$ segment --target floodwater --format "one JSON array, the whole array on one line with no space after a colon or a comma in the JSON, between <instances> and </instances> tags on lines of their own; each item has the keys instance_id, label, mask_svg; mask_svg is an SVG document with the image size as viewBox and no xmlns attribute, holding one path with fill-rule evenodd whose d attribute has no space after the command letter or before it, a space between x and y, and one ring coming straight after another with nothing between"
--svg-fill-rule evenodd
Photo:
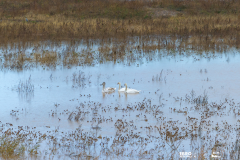
<instances>
[{"instance_id":1,"label":"floodwater","mask_svg":"<svg viewBox=\"0 0 240 160\"><path fill-rule=\"evenodd\" d=\"M198 53L191 51L180 54L176 53L172 54L163 49L154 51L146 57L143 53L135 57L135 52L129 53L133 60L129 62L128 55L122 60L100 62L98 58L94 59L94 65L86 65L66 67L60 64L53 68L40 65L22 70L17 70L1 67L0 78L0 100L1 104L0 111L0 130L2 134L10 128L12 132L20 130L20 133L25 134L27 138L24 142L26 149L25 158L54 159L155 159L175 159L191 157L203 157L207 159L214 156L223 159L237 158L240 151L240 146L237 141L239 137L240 75L240 55L238 50L232 49L225 53ZM141 90L140 94L127 94L116 91L110 94L103 94L101 83L106 81L106 87L113 87L118 89L118 81L124 86L126 82L129 88ZM96 46L91 49L99 54ZM2 56L1 65L4 66L4 56ZM32 51L30 47L26 52L30 54Z\"/></svg>"}]
</instances>

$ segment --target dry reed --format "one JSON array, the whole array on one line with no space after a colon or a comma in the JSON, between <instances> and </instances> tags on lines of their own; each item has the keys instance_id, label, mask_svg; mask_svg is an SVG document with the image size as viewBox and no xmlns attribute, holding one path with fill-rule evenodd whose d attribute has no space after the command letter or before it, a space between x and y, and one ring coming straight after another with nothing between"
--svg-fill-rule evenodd
<instances>
[{"instance_id":1,"label":"dry reed","mask_svg":"<svg viewBox=\"0 0 240 160\"><path fill-rule=\"evenodd\" d=\"M44 0L40 1L28 0L22 0L18 1L2 1L0 4L0 14L1 20L0 25L1 39L5 41L15 39L21 40L26 39L47 38L45 39L68 38L97 38L120 37L156 34L161 35L165 34L170 35L212 35L223 35L221 36L231 35L234 39L239 33L239 11L236 9L240 6L240 2L228 0L224 1L218 0L179 1L175 0L162 0L144 1L140 0L134 1L115 1L105 0L99 1L95 0L89 1L69 0L71 1L57 0ZM25 21L25 17L28 18L28 22Z\"/></svg>"}]
</instances>

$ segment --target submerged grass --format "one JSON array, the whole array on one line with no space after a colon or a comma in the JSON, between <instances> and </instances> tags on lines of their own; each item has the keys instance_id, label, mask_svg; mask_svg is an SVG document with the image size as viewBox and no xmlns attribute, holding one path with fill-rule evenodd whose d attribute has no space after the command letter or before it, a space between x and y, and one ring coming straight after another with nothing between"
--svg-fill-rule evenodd
<instances>
[{"instance_id":1,"label":"submerged grass","mask_svg":"<svg viewBox=\"0 0 240 160\"><path fill-rule=\"evenodd\" d=\"M4 136L0 137L0 157L5 158L3 159L15 158L19 157L23 155L25 151L25 147L24 146L21 142L21 138L20 137L14 138L9 137L7 133Z\"/></svg>"},{"instance_id":2,"label":"submerged grass","mask_svg":"<svg viewBox=\"0 0 240 160\"><path fill-rule=\"evenodd\" d=\"M31 74L29 78L29 79L24 82L20 80L19 84L18 85L17 91L20 93L24 92L27 93L33 93L34 91L34 86L31 81Z\"/></svg>"},{"instance_id":3,"label":"submerged grass","mask_svg":"<svg viewBox=\"0 0 240 160\"><path fill-rule=\"evenodd\" d=\"M189 36L156 36L153 35L149 36L140 36L124 38L112 38L93 40L95 39L83 40L78 39L69 41L62 41L58 40L52 41L33 41L9 43L0 43L2 52L0 55L0 69L12 69L23 70L41 66L43 69L54 68L61 66L68 68L75 66L82 66L89 65L93 66L111 61L115 63L121 63L127 65L140 65L142 60L151 61L166 56L175 56L179 55L188 57L191 56L196 60L197 60L196 56L198 55L204 58L211 59L235 48L236 51L239 51L236 48L240 47L239 41L230 35L223 37L220 35L210 36L212 35L205 36L201 35ZM154 76L154 78L165 80L160 74L158 78ZM203 71L199 72L207 72L207 70Z\"/></svg>"},{"instance_id":4,"label":"submerged grass","mask_svg":"<svg viewBox=\"0 0 240 160\"><path fill-rule=\"evenodd\" d=\"M240 104L226 98L224 102L217 103L213 102L204 104L194 103L189 96L177 98L179 102L192 102L192 107L176 108L171 108L176 114L180 114L184 113L186 117L182 119L183 121L168 119L164 116L163 111L162 104L155 103L150 99L145 98L141 101L122 105L117 103L109 105L105 105L101 103L92 101L79 101L76 109L57 111L51 111L57 119L61 114L71 125L71 121L80 122L78 127L74 130L70 131L68 130L64 131L58 127L54 127L46 126L47 130L43 131L39 131L38 127L20 126L16 126L8 123L0 125L0 159L86 159L90 157L97 157L101 156L105 159L132 159L132 157L136 157L140 159L177 159L182 158L179 152L185 152L184 146L187 142L192 141L190 152L198 159L209 159L214 155L223 157L225 159L238 159L240 145L238 141L239 135L234 139L233 134L239 131L238 122L235 125L229 124L224 120L217 123L208 119L218 116L226 116L230 114L238 114L237 108ZM109 135L104 134L105 129L114 128L113 133ZM191 112L200 112L201 119L192 115ZM153 120L157 120L155 124L148 124ZM128 117L136 117L133 121ZM114 119L114 114L120 116ZM85 122L88 127L82 126ZM191 96L195 94L192 89ZM88 151L96 149L93 153ZM54 107L58 107L57 102ZM122 116L127 114L130 116ZM207 95L205 91L204 95Z\"/></svg>"}]
</instances>

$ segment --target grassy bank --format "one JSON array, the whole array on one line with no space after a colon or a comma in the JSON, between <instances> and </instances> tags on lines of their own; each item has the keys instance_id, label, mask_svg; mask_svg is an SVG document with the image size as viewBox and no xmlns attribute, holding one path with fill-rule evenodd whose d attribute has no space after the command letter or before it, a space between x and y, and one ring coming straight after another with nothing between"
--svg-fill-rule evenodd
<instances>
[{"instance_id":1,"label":"grassy bank","mask_svg":"<svg viewBox=\"0 0 240 160\"><path fill-rule=\"evenodd\" d=\"M194 35L198 34L205 35L215 35L219 34L224 35L238 35L239 33L240 14L236 7L240 6L240 2L236 1L205 0L193 1L160 0L150 1L132 1L127 2L119 1L105 1L94 0L88 1L72 0L68 1L60 0L44 0L40 1L28 0L21 0L17 1L1 1L0 6L0 27L1 37L10 39L23 38L35 38L39 37L52 38L64 38L68 37L85 38L101 38L131 35L165 34L190 35ZM28 22L25 21L25 16L28 20Z\"/></svg>"}]
</instances>

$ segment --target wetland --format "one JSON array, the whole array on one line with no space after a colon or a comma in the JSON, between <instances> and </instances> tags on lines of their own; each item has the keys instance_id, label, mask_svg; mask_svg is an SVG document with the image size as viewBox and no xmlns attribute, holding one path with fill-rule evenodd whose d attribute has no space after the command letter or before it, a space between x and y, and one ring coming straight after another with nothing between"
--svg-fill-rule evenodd
<instances>
[{"instance_id":1,"label":"wetland","mask_svg":"<svg viewBox=\"0 0 240 160\"><path fill-rule=\"evenodd\" d=\"M240 113L238 108L240 104L238 100L240 79L238 72L240 55L237 47L227 48L223 51L201 51L195 50L191 47L181 48L178 40L174 41L175 50L163 45L169 40L158 37L133 37L127 42L111 39L104 42L95 40L89 41L78 41L72 44L67 41L55 42L44 41L38 44L29 42L22 47L16 44L1 48L1 110L0 114L1 120L1 144L0 153L3 158L56 159L167 159L180 159L180 152L192 152L192 158L208 159L213 155L228 159L238 157L239 145L239 117ZM129 88L141 90L140 94L126 94L122 92L102 93L101 82L106 82L106 86L118 88L118 82L127 83Z\"/></svg>"},{"instance_id":2,"label":"wetland","mask_svg":"<svg viewBox=\"0 0 240 160\"><path fill-rule=\"evenodd\" d=\"M240 66L239 33L239 12L236 8L240 5L238 1L203 0L195 1L158 0L148 1L104 1L51 0L34 1L30 0L10 1L0 2L0 118L0 159L89 159L93 160L106 159L240 159L240 144L239 140L240 132L240 99L240 81L239 70ZM126 82L128 88L142 90L136 94L129 94L117 91L109 93L102 92L104 82L109 87L118 88L118 81L122 84L121 89Z\"/></svg>"}]
</instances>

